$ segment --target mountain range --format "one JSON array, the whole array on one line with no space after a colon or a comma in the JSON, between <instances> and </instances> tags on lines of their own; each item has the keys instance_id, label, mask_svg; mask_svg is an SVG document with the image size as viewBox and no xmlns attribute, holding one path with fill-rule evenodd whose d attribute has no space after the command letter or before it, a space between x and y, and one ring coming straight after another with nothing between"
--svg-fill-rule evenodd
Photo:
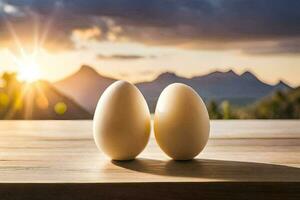
<instances>
[{"instance_id":1,"label":"mountain range","mask_svg":"<svg viewBox=\"0 0 300 200\"><path fill-rule=\"evenodd\" d=\"M226 100L235 105L246 105L252 103L273 93L278 90L287 90L292 88L281 80L277 84L273 85L268 84L260 80L252 73L248 71L240 75L231 70L226 72L215 71L206 75L189 78L179 76L174 73L168 72L163 73L153 80L148 82L136 83L136 85L141 91L145 97L149 105L151 112L153 112L155 108L156 102L162 90L168 85L175 82L184 83L193 87L200 96L207 102L212 101L221 102ZM66 78L53 84L59 91L73 99L90 113L93 114L99 98L105 89L117 79L111 77L107 77L100 74L91 67L84 65L78 71Z\"/></svg>"}]
</instances>

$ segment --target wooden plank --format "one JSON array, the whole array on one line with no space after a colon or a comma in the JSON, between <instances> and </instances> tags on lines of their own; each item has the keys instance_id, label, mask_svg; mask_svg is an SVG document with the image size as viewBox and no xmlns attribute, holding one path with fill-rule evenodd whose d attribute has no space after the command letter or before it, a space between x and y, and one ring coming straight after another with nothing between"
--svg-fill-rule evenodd
<instances>
[{"instance_id":1,"label":"wooden plank","mask_svg":"<svg viewBox=\"0 0 300 200\"><path fill-rule=\"evenodd\" d=\"M100 192L97 197L103 197L118 194L113 192L119 191L125 193L127 187L131 197L140 197L142 191L152 190L166 199L176 199L173 194L165 194L165 190L177 191L180 198L184 194L181 188L187 191L188 197L206 197L216 188L215 195L229 195L228 199L236 197L230 193L239 194L252 194L256 187L256 192L278 194L285 194L285 197L299 197L300 185L300 121L236 121L212 121L211 137L206 148L195 160L186 162L176 162L169 159L158 147L152 135L149 143L145 150L136 160L129 162L112 162L97 149L92 138L92 121L0 121L0 196L13 197L13 195L9 195L11 191L19 191L15 195L25 195L33 191L40 191L37 196L41 195L49 189L49 191L63 191L63 187L72 194L72 188L78 188L82 187L85 195L93 196L92 187ZM76 192L78 199L83 193ZM109 188L111 188L111 192L102 193ZM286 192L291 190L295 192Z\"/></svg>"}]
</instances>

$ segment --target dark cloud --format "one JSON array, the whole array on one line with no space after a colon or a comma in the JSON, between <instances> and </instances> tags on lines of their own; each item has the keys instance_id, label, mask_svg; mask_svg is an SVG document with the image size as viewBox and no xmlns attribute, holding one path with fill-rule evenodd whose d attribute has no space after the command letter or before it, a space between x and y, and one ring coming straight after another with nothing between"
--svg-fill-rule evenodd
<instances>
[{"instance_id":1,"label":"dark cloud","mask_svg":"<svg viewBox=\"0 0 300 200\"><path fill-rule=\"evenodd\" d=\"M51 10L58 9L62 11L57 18L55 26L55 33L53 37L57 34L65 36L64 40L69 42L69 37L74 29L85 29L94 26L100 27L104 35L109 34L113 26L118 26L122 27L122 31L118 34L125 37L130 40L140 42L151 45L170 45L185 48L208 49L246 49L253 43L270 41L278 44L288 40L295 40L287 46L283 45L278 46L280 52L297 50L299 45L300 31L300 0L182 0L62 0L58 1L48 0L7 0L6 2L23 10L29 9L38 13L42 16L47 16L51 14ZM269 48L260 45L260 49ZM108 37L100 38L98 39L104 39ZM251 53L248 49L246 52ZM294 43L296 47L292 47Z\"/></svg>"},{"instance_id":2,"label":"dark cloud","mask_svg":"<svg viewBox=\"0 0 300 200\"><path fill-rule=\"evenodd\" d=\"M137 55L129 54L131 55L123 54L116 54L110 55L98 54L97 57L98 59L103 60L134 60L146 58L154 58L156 57L152 55L150 56Z\"/></svg>"}]
</instances>

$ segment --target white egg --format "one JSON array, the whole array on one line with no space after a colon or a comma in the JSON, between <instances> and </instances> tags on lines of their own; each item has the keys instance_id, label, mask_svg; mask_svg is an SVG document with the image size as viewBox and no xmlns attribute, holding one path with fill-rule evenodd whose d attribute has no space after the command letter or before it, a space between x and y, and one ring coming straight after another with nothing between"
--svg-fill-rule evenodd
<instances>
[{"instance_id":1,"label":"white egg","mask_svg":"<svg viewBox=\"0 0 300 200\"><path fill-rule=\"evenodd\" d=\"M208 141L210 126L208 113L205 105L200 96L190 87L184 84L179 83L175 83L166 87L161 94L158 100L155 112L154 123L154 131L156 140L161 149L170 157L176 160L187 160L192 159L202 151Z\"/></svg>"},{"instance_id":2,"label":"white egg","mask_svg":"<svg viewBox=\"0 0 300 200\"><path fill-rule=\"evenodd\" d=\"M150 113L146 102L140 91L133 85L124 81L117 81L107 88L100 98L95 112L93 124L94 138L95 142L100 150L101 150L113 160L130 160L135 158L145 147L149 139L150 131Z\"/></svg>"}]
</instances>

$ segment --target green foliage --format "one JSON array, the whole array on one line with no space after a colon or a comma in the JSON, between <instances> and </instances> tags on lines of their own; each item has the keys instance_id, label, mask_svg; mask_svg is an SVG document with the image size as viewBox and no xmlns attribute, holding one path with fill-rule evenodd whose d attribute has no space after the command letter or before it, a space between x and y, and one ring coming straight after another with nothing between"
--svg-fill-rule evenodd
<instances>
[{"instance_id":1,"label":"green foliage","mask_svg":"<svg viewBox=\"0 0 300 200\"><path fill-rule=\"evenodd\" d=\"M215 101L209 102L207 106L209 114L211 119L300 119L300 87L290 91L277 91L272 95L252 105L241 107L233 107L228 101L224 101L218 105Z\"/></svg>"},{"instance_id":2,"label":"green foliage","mask_svg":"<svg viewBox=\"0 0 300 200\"><path fill-rule=\"evenodd\" d=\"M20 92L21 84L17 81L16 74L14 73L4 73L1 78L2 85L0 88L0 118L3 119L9 119L12 113L17 111L14 106L15 106L19 96L20 96Z\"/></svg>"},{"instance_id":3,"label":"green foliage","mask_svg":"<svg viewBox=\"0 0 300 200\"><path fill-rule=\"evenodd\" d=\"M253 110L253 118L264 119L299 119L300 115L299 108L300 104L299 100L300 96L300 89L299 89L292 91L288 92L284 92L278 91L271 97L263 100L259 103L256 106Z\"/></svg>"},{"instance_id":4,"label":"green foliage","mask_svg":"<svg viewBox=\"0 0 300 200\"><path fill-rule=\"evenodd\" d=\"M223 117L223 119L231 119L231 107L229 102L227 101L223 101L221 105L222 109Z\"/></svg>"},{"instance_id":5,"label":"green foliage","mask_svg":"<svg viewBox=\"0 0 300 200\"><path fill-rule=\"evenodd\" d=\"M224 101L219 105L214 101L212 101L207 105L210 118L211 119L235 119L236 117L234 113L230 103L228 102L230 101Z\"/></svg>"},{"instance_id":6,"label":"green foliage","mask_svg":"<svg viewBox=\"0 0 300 200\"><path fill-rule=\"evenodd\" d=\"M213 119L221 119L222 117L222 116L219 110L218 105L215 101L210 101L212 102L209 102L208 106L207 106L210 118Z\"/></svg>"}]
</instances>

